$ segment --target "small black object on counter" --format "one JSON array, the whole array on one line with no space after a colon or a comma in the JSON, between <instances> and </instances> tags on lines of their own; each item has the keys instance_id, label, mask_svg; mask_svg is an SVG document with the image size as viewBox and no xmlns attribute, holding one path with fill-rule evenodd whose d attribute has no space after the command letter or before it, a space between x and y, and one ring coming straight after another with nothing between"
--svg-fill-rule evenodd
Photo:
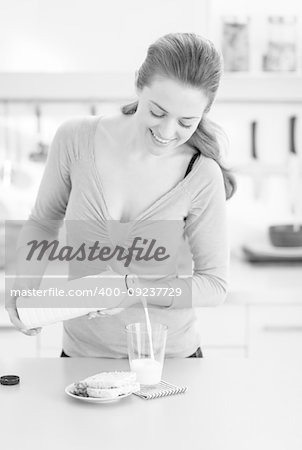
<instances>
[{"instance_id":1,"label":"small black object on counter","mask_svg":"<svg viewBox=\"0 0 302 450\"><path fill-rule=\"evenodd\" d=\"M16 375L5 375L0 377L0 384L5 385L15 385L19 384L20 380L20 377Z\"/></svg>"}]
</instances>

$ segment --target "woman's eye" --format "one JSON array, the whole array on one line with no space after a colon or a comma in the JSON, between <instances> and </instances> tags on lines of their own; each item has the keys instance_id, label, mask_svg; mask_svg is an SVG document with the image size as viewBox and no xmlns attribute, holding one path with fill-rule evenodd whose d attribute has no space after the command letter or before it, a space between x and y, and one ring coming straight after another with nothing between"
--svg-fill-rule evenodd
<instances>
[{"instance_id":1,"label":"woman's eye","mask_svg":"<svg viewBox=\"0 0 302 450\"><path fill-rule=\"evenodd\" d=\"M155 114L154 112L150 110L151 115L153 115L155 117L160 118L164 117L164 114L160 115Z\"/></svg>"},{"instance_id":2,"label":"woman's eye","mask_svg":"<svg viewBox=\"0 0 302 450\"><path fill-rule=\"evenodd\" d=\"M182 127L186 128L190 128L193 126L191 125L186 125L180 122L179 122Z\"/></svg>"},{"instance_id":3,"label":"woman's eye","mask_svg":"<svg viewBox=\"0 0 302 450\"><path fill-rule=\"evenodd\" d=\"M163 118L164 116L164 114L160 115L155 114L151 109L150 111L151 115L157 118ZM186 125L181 122L179 122L180 125L185 128L190 128L193 126L191 125Z\"/></svg>"}]
</instances>

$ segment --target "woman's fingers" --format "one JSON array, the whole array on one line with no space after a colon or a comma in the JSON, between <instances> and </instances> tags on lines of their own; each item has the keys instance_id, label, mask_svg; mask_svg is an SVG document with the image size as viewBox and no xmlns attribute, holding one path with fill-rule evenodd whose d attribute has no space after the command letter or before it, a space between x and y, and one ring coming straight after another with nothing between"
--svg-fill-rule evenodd
<instances>
[{"instance_id":1,"label":"woman's fingers","mask_svg":"<svg viewBox=\"0 0 302 450\"><path fill-rule=\"evenodd\" d=\"M35 336L41 332L42 328L34 328L32 329L25 329L19 330L24 334L25 334L29 336Z\"/></svg>"},{"instance_id":2,"label":"woman's fingers","mask_svg":"<svg viewBox=\"0 0 302 450\"><path fill-rule=\"evenodd\" d=\"M118 314L123 311L124 308L111 308L113 309L108 309L103 312L100 312L100 315L105 316L109 316Z\"/></svg>"},{"instance_id":3,"label":"woman's fingers","mask_svg":"<svg viewBox=\"0 0 302 450\"><path fill-rule=\"evenodd\" d=\"M118 314L125 308L112 308L110 309L105 309L101 311L92 312L87 315L89 320L100 317L108 317L112 315Z\"/></svg>"},{"instance_id":4,"label":"woman's fingers","mask_svg":"<svg viewBox=\"0 0 302 450\"><path fill-rule=\"evenodd\" d=\"M91 312L87 314L88 319L90 320L95 318L99 316L98 315L97 312Z\"/></svg>"}]
</instances>

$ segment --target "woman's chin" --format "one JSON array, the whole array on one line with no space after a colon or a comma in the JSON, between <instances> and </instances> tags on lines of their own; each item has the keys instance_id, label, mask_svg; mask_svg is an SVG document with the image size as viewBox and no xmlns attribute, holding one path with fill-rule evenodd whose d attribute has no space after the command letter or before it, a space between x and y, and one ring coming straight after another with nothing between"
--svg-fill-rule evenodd
<instances>
[{"instance_id":1,"label":"woman's chin","mask_svg":"<svg viewBox=\"0 0 302 450\"><path fill-rule=\"evenodd\" d=\"M149 152L150 153L155 156L161 156L165 154L170 152L175 146L175 143L164 144L158 143L149 131L147 138L147 148Z\"/></svg>"}]
</instances>

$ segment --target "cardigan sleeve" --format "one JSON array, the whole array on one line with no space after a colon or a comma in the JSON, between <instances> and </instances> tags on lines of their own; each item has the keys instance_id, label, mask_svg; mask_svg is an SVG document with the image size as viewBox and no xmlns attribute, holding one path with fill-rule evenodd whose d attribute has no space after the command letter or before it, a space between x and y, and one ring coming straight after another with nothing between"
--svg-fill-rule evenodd
<instances>
[{"instance_id":1,"label":"cardigan sleeve","mask_svg":"<svg viewBox=\"0 0 302 450\"><path fill-rule=\"evenodd\" d=\"M49 153L44 172L34 207L29 217L29 222L34 223L43 228L51 234L56 234L63 221L72 186L70 173L72 165L75 159L74 140L74 121L69 121L62 124L57 131L50 148Z\"/></svg>"},{"instance_id":2,"label":"cardigan sleeve","mask_svg":"<svg viewBox=\"0 0 302 450\"><path fill-rule=\"evenodd\" d=\"M175 296L171 308L185 308L203 306L213 306L222 303L225 299L227 292L227 284L229 260L229 252L226 213L226 203L224 183L222 173L220 167L212 160L207 161L207 180L203 183L201 188L192 200L191 208L187 217L184 232L191 250L193 261L193 276L189 277L178 278L168 281L169 286L175 289L180 287L181 291L181 296Z\"/></svg>"},{"instance_id":3,"label":"cardigan sleeve","mask_svg":"<svg viewBox=\"0 0 302 450\"><path fill-rule=\"evenodd\" d=\"M72 186L70 173L72 164L74 159L73 138L73 125L70 121L60 126L55 135L50 148L44 172L33 209L30 214L28 219L24 224L20 233L17 244L17 265L15 285L29 289L38 288L46 268L48 262L46 257L39 260L32 258L28 263L29 244L33 241L41 242L42 240L51 241L57 237L64 218Z\"/></svg>"}]
</instances>

